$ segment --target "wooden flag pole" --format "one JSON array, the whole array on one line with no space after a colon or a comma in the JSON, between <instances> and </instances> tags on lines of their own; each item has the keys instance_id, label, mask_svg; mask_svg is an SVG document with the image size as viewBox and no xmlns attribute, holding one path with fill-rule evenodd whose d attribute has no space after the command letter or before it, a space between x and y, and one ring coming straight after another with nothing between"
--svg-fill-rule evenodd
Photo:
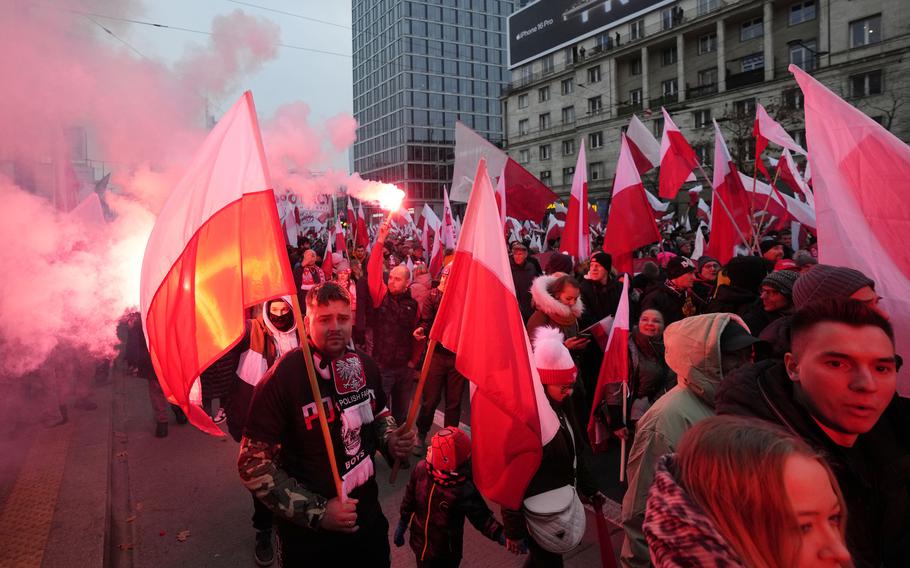
<instances>
[{"instance_id":1,"label":"wooden flag pole","mask_svg":"<svg viewBox=\"0 0 910 568\"><path fill-rule=\"evenodd\" d=\"M776 188L776 184L780 171L780 167L775 169L775 173L774 178L771 183L771 192L770 190L763 209L764 214L767 214L768 207L770 203L771 197L773 192L780 193ZM761 238L762 228L762 221L758 221L758 236L755 238L757 239ZM786 201L781 198L782 204L786 209ZM770 221L767 225L770 226Z\"/></svg>"},{"instance_id":2,"label":"wooden flag pole","mask_svg":"<svg viewBox=\"0 0 910 568\"><path fill-rule=\"evenodd\" d=\"M623 423L626 428L626 437L621 439L621 455L619 477L619 482L622 483L625 481L626 457L626 449L628 434L628 426L626 423L627 408L628 386L627 380L622 382L622 409Z\"/></svg>"},{"instance_id":3,"label":"wooden flag pole","mask_svg":"<svg viewBox=\"0 0 910 568\"><path fill-rule=\"evenodd\" d=\"M427 350L414 396L410 405L406 421L405 434L413 428L422 397L422 394L427 377L434 352L438 342L430 338L428 345ZM389 479L390 484L395 484L401 464L400 459L396 457Z\"/></svg>"},{"instance_id":4,"label":"wooden flag pole","mask_svg":"<svg viewBox=\"0 0 910 568\"><path fill-rule=\"evenodd\" d=\"M311 353L303 326L303 321L298 298L296 294L291 294L293 312L297 326L298 339L304 356L307 374L317 411L317 415L321 428L326 448L337 495L342 502L346 500L337 464L333 445L320 390L314 367Z\"/></svg>"},{"instance_id":5,"label":"wooden flag pole","mask_svg":"<svg viewBox=\"0 0 910 568\"><path fill-rule=\"evenodd\" d=\"M719 202L730 220L738 235L746 247L753 251L753 247L745 237L723 199L713 190L713 185L710 181L702 166L699 164L698 168L703 178L708 185L708 187L712 187L712 198ZM750 226L752 221L750 218Z\"/></svg>"}]
</instances>

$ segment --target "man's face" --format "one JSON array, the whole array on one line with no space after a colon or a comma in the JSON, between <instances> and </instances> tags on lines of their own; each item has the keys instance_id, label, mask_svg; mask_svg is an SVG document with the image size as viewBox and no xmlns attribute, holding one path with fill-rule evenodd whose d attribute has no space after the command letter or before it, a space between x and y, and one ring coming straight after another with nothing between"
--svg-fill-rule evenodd
<instances>
[{"instance_id":1,"label":"man's face","mask_svg":"<svg viewBox=\"0 0 910 568\"><path fill-rule=\"evenodd\" d=\"M397 266L390 271L387 285L390 293L395 294L403 293L407 289L409 281L409 273L407 268L402 266Z\"/></svg>"},{"instance_id":2,"label":"man's face","mask_svg":"<svg viewBox=\"0 0 910 568\"><path fill-rule=\"evenodd\" d=\"M593 260L590 263L589 272L589 276L591 280L598 281L602 281L607 277L607 273L603 266Z\"/></svg>"},{"instance_id":3,"label":"man's face","mask_svg":"<svg viewBox=\"0 0 910 568\"><path fill-rule=\"evenodd\" d=\"M874 326L853 327L843 323L821 322L795 338L791 353L785 354L785 364L791 380L798 384L810 413L835 442L850 446L857 435L867 432L874 426L895 394L896 386L896 367L894 346L884 331Z\"/></svg>"},{"instance_id":4,"label":"man's face","mask_svg":"<svg viewBox=\"0 0 910 568\"><path fill-rule=\"evenodd\" d=\"M512 248L512 256L515 264L520 265L524 263L527 257L527 251L522 248Z\"/></svg>"},{"instance_id":5,"label":"man's face","mask_svg":"<svg viewBox=\"0 0 910 568\"><path fill-rule=\"evenodd\" d=\"M366 251L364 247L362 246L357 246L354 250L354 257L359 260L361 260L365 257Z\"/></svg>"},{"instance_id":6,"label":"man's face","mask_svg":"<svg viewBox=\"0 0 910 568\"><path fill-rule=\"evenodd\" d=\"M705 263L701 270L700 275L703 280L709 281L713 281L717 278L717 273L720 267L718 263L713 261Z\"/></svg>"},{"instance_id":7,"label":"man's face","mask_svg":"<svg viewBox=\"0 0 910 568\"><path fill-rule=\"evenodd\" d=\"M763 254L763 258L770 261L776 261L783 258L784 254L783 245L775 245L769 249Z\"/></svg>"},{"instance_id":8,"label":"man's face","mask_svg":"<svg viewBox=\"0 0 910 568\"><path fill-rule=\"evenodd\" d=\"M687 289L691 288L694 283L695 279L695 272L688 272L680 276L673 280L673 283L679 288L683 289Z\"/></svg>"},{"instance_id":9,"label":"man's face","mask_svg":"<svg viewBox=\"0 0 910 568\"><path fill-rule=\"evenodd\" d=\"M871 309L877 312L887 319L890 319L889 315L883 310L879 303L881 299L875 291L874 289L869 286L864 286L852 294L850 298L861 302Z\"/></svg>"},{"instance_id":10,"label":"man's face","mask_svg":"<svg viewBox=\"0 0 910 568\"><path fill-rule=\"evenodd\" d=\"M307 249L304 254L303 259L303 263L302 261L303 266L311 266L315 264L317 257L316 253L311 249Z\"/></svg>"},{"instance_id":11,"label":"man's face","mask_svg":"<svg viewBox=\"0 0 910 568\"><path fill-rule=\"evenodd\" d=\"M337 357L343 354L351 338L353 321L350 304L340 301L331 301L326 305L319 305L309 304L307 314L304 321L308 334L316 348L329 357Z\"/></svg>"},{"instance_id":12,"label":"man's face","mask_svg":"<svg viewBox=\"0 0 910 568\"><path fill-rule=\"evenodd\" d=\"M788 247L792 247L792 234L788 232L784 232L786 233L781 233L779 241L785 246Z\"/></svg>"},{"instance_id":13,"label":"man's face","mask_svg":"<svg viewBox=\"0 0 910 568\"><path fill-rule=\"evenodd\" d=\"M760 297L763 304L764 311L769 312L776 312L787 308L790 304L790 299L772 286L766 285L762 285L761 288Z\"/></svg>"}]
</instances>

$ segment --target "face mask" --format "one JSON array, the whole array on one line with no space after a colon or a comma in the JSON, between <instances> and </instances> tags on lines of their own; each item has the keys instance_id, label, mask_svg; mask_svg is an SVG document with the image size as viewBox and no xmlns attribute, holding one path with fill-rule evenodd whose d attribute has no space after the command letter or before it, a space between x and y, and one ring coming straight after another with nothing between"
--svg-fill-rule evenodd
<instances>
[{"instance_id":1,"label":"face mask","mask_svg":"<svg viewBox=\"0 0 910 568\"><path fill-rule=\"evenodd\" d=\"M269 314L269 318L275 328L281 331L289 331L293 324L293 314L289 312L281 316L277 316L273 314Z\"/></svg>"}]
</instances>

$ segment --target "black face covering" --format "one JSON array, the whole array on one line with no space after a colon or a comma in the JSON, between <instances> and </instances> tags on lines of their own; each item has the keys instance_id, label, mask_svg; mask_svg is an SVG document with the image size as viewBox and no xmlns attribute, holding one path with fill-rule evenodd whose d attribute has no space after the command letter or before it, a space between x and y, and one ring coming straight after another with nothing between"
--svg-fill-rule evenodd
<instances>
[{"instance_id":1,"label":"black face covering","mask_svg":"<svg viewBox=\"0 0 910 568\"><path fill-rule=\"evenodd\" d=\"M275 327L277 329L281 331L286 331L290 330L293 324L293 315L291 312L287 312L286 314L279 316L273 314L269 314L269 319Z\"/></svg>"}]
</instances>

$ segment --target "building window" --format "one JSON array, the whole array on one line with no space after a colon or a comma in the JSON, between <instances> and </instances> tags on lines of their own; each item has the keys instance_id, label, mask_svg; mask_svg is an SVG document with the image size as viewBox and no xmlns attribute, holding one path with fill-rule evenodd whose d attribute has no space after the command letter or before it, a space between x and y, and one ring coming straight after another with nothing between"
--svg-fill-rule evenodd
<instances>
[{"instance_id":1,"label":"building window","mask_svg":"<svg viewBox=\"0 0 910 568\"><path fill-rule=\"evenodd\" d=\"M790 47L790 63L795 65L807 71L811 71L815 69L816 57L815 58L816 44L815 40L803 41L801 45L795 45Z\"/></svg>"},{"instance_id":2,"label":"building window","mask_svg":"<svg viewBox=\"0 0 910 568\"><path fill-rule=\"evenodd\" d=\"M528 107L528 97L527 93L523 94L518 95L518 107L519 109L523 109Z\"/></svg>"},{"instance_id":3,"label":"building window","mask_svg":"<svg viewBox=\"0 0 910 568\"><path fill-rule=\"evenodd\" d=\"M881 15L876 15L849 23L850 33L851 48L859 47L882 42L881 23Z\"/></svg>"},{"instance_id":4,"label":"building window","mask_svg":"<svg viewBox=\"0 0 910 568\"><path fill-rule=\"evenodd\" d=\"M574 106L570 106L562 108L561 113L562 123L567 124L574 123L576 118Z\"/></svg>"},{"instance_id":5,"label":"building window","mask_svg":"<svg viewBox=\"0 0 910 568\"><path fill-rule=\"evenodd\" d=\"M700 17L707 14L718 9L719 7L719 0L698 0L697 7L697 12Z\"/></svg>"},{"instance_id":6,"label":"building window","mask_svg":"<svg viewBox=\"0 0 910 568\"><path fill-rule=\"evenodd\" d=\"M716 52L717 50L717 33L710 33L699 37L698 44L698 55Z\"/></svg>"},{"instance_id":7,"label":"building window","mask_svg":"<svg viewBox=\"0 0 910 568\"><path fill-rule=\"evenodd\" d=\"M762 37L763 33L763 19L760 17L743 22L741 25L740 41L743 42Z\"/></svg>"},{"instance_id":8,"label":"building window","mask_svg":"<svg viewBox=\"0 0 910 568\"><path fill-rule=\"evenodd\" d=\"M551 144L539 145L539 161L545 161L551 159Z\"/></svg>"},{"instance_id":9,"label":"building window","mask_svg":"<svg viewBox=\"0 0 910 568\"><path fill-rule=\"evenodd\" d=\"M575 155L575 141L576 140L572 139L562 141L562 154L565 156Z\"/></svg>"},{"instance_id":10,"label":"building window","mask_svg":"<svg viewBox=\"0 0 910 568\"><path fill-rule=\"evenodd\" d=\"M571 185L573 178L575 169L573 165L570 167L564 167L562 171L562 185Z\"/></svg>"},{"instance_id":11,"label":"building window","mask_svg":"<svg viewBox=\"0 0 910 568\"><path fill-rule=\"evenodd\" d=\"M700 145L694 145L693 148L699 163L705 166L712 167L711 159L712 159L713 146L706 144L702 144Z\"/></svg>"},{"instance_id":12,"label":"building window","mask_svg":"<svg viewBox=\"0 0 910 568\"><path fill-rule=\"evenodd\" d=\"M697 110L693 112L693 116L695 125L695 128L704 128L710 125L712 116L711 115L711 109L703 109L701 110Z\"/></svg>"},{"instance_id":13,"label":"building window","mask_svg":"<svg viewBox=\"0 0 910 568\"><path fill-rule=\"evenodd\" d=\"M662 65L666 66L674 64L677 62L678 54L676 45L671 47L667 48L662 51Z\"/></svg>"},{"instance_id":14,"label":"building window","mask_svg":"<svg viewBox=\"0 0 910 568\"><path fill-rule=\"evenodd\" d=\"M552 179L552 175L550 170L544 170L540 172L539 177L540 181L546 185L550 184Z\"/></svg>"},{"instance_id":15,"label":"building window","mask_svg":"<svg viewBox=\"0 0 910 568\"><path fill-rule=\"evenodd\" d=\"M634 89L629 92L630 96L630 104L634 106L641 106L643 101L642 89Z\"/></svg>"},{"instance_id":16,"label":"building window","mask_svg":"<svg viewBox=\"0 0 910 568\"><path fill-rule=\"evenodd\" d=\"M789 25L791 26L816 19L816 4L815 0L807 0L805 1L796 3L790 6L789 17Z\"/></svg>"},{"instance_id":17,"label":"building window","mask_svg":"<svg viewBox=\"0 0 910 568\"><path fill-rule=\"evenodd\" d=\"M531 65L530 64L524 66L520 68L520 80L522 84L526 84L526 83L530 82L533 76Z\"/></svg>"},{"instance_id":18,"label":"building window","mask_svg":"<svg viewBox=\"0 0 910 568\"><path fill-rule=\"evenodd\" d=\"M644 36L644 29L643 20L640 19L629 23L630 40L632 41L642 39Z\"/></svg>"},{"instance_id":19,"label":"building window","mask_svg":"<svg viewBox=\"0 0 910 568\"><path fill-rule=\"evenodd\" d=\"M566 95L570 94L574 92L574 78L569 78L561 81L561 94Z\"/></svg>"},{"instance_id":20,"label":"building window","mask_svg":"<svg viewBox=\"0 0 910 568\"><path fill-rule=\"evenodd\" d=\"M782 92L782 103L787 108L795 110L800 110L804 108L804 101L802 91L798 87L793 89L789 89Z\"/></svg>"},{"instance_id":21,"label":"building window","mask_svg":"<svg viewBox=\"0 0 910 568\"><path fill-rule=\"evenodd\" d=\"M587 69L587 80L589 84L596 83L601 80L601 70L599 65L597 66L591 67Z\"/></svg>"},{"instance_id":22,"label":"building window","mask_svg":"<svg viewBox=\"0 0 910 568\"><path fill-rule=\"evenodd\" d=\"M526 164L530 162L530 149L521 149L519 152L519 163Z\"/></svg>"},{"instance_id":23,"label":"building window","mask_svg":"<svg viewBox=\"0 0 910 568\"><path fill-rule=\"evenodd\" d=\"M599 148L603 146L603 133L604 132L600 131L589 134L589 148Z\"/></svg>"},{"instance_id":24,"label":"building window","mask_svg":"<svg viewBox=\"0 0 910 568\"><path fill-rule=\"evenodd\" d=\"M546 86L538 89L538 101L541 103L548 101L550 98L550 86Z\"/></svg>"},{"instance_id":25,"label":"building window","mask_svg":"<svg viewBox=\"0 0 910 568\"><path fill-rule=\"evenodd\" d=\"M735 116L740 117L754 117L756 110L756 99L753 97L751 98L734 101L733 106Z\"/></svg>"},{"instance_id":26,"label":"building window","mask_svg":"<svg viewBox=\"0 0 910 568\"><path fill-rule=\"evenodd\" d=\"M542 59L542 73L545 74L553 73L555 69L554 56L553 54L549 54Z\"/></svg>"},{"instance_id":27,"label":"building window","mask_svg":"<svg viewBox=\"0 0 910 568\"><path fill-rule=\"evenodd\" d=\"M519 135L527 135L529 132L529 119L520 119L518 125Z\"/></svg>"},{"instance_id":28,"label":"building window","mask_svg":"<svg viewBox=\"0 0 910 568\"><path fill-rule=\"evenodd\" d=\"M854 75L850 77L850 93L852 97L860 97L881 94L883 91L882 87L883 83L882 70L876 70L864 74Z\"/></svg>"},{"instance_id":29,"label":"building window","mask_svg":"<svg viewBox=\"0 0 910 568\"><path fill-rule=\"evenodd\" d=\"M539 115L539 129L542 131L550 128L551 124L550 113L544 113Z\"/></svg>"},{"instance_id":30,"label":"building window","mask_svg":"<svg viewBox=\"0 0 910 568\"><path fill-rule=\"evenodd\" d=\"M603 179L604 175L604 164L601 160L597 162L593 162L589 164L589 180L594 181L598 180Z\"/></svg>"},{"instance_id":31,"label":"building window","mask_svg":"<svg viewBox=\"0 0 910 568\"><path fill-rule=\"evenodd\" d=\"M664 122L664 118L658 118L653 121L652 126L653 133L656 138L661 138L663 133Z\"/></svg>"},{"instance_id":32,"label":"building window","mask_svg":"<svg viewBox=\"0 0 910 568\"><path fill-rule=\"evenodd\" d=\"M661 83L663 97L671 97L677 95L678 91L678 80L675 78L666 80Z\"/></svg>"},{"instance_id":33,"label":"building window","mask_svg":"<svg viewBox=\"0 0 910 568\"><path fill-rule=\"evenodd\" d=\"M602 109L602 98L599 94L598 96L587 98L587 110L588 114L594 114L599 113Z\"/></svg>"},{"instance_id":34,"label":"building window","mask_svg":"<svg viewBox=\"0 0 910 568\"><path fill-rule=\"evenodd\" d=\"M742 72L752 71L764 68L764 53L757 53L746 56L741 59L741 68Z\"/></svg>"},{"instance_id":35,"label":"building window","mask_svg":"<svg viewBox=\"0 0 910 568\"><path fill-rule=\"evenodd\" d=\"M713 85L717 83L718 76L717 67L712 67L714 68L705 69L698 71L698 86L706 86Z\"/></svg>"},{"instance_id":36,"label":"building window","mask_svg":"<svg viewBox=\"0 0 910 568\"><path fill-rule=\"evenodd\" d=\"M641 58L636 58L630 62L630 76L634 76L641 75L642 71L642 62Z\"/></svg>"},{"instance_id":37,"label":"building window","mask_svg":"<svg viewBox=\"0 0 910 568\"><path fill-rule=\"evenodd\" d=\"M683 20L683 9L677 5L663 10L661 12L661 22L662 30L668 30L677 25L681 24Z\"/></svg>"}]
</instances>

